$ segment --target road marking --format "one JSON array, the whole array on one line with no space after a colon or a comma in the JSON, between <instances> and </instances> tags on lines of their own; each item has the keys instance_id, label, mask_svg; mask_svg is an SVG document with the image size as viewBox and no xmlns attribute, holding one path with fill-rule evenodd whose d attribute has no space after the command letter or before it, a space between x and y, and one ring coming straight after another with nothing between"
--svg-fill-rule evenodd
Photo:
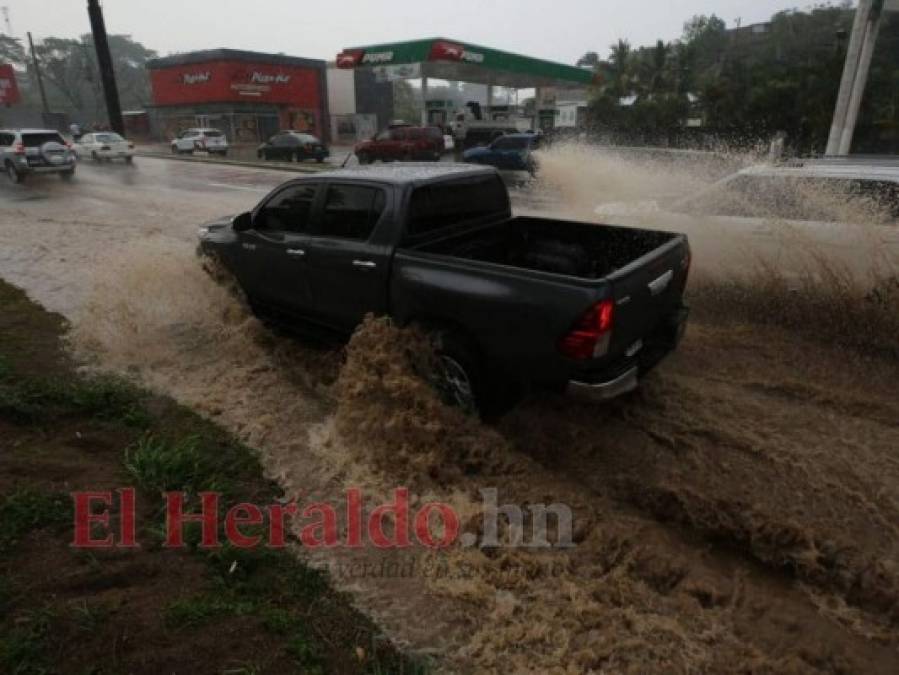
<instances>
[{"instance_id":1,"label":"road marking","mask_svg":"<svg viewBox=\"0 0 899 675\"><path fill-rule=\"evenodd\" d=\"M254 186L246 185L239 185L219 183L207 183L208 186L231 189L248 191L261 192L269 192L271 188L262 188Z\"/></svg>"}]
</instances>

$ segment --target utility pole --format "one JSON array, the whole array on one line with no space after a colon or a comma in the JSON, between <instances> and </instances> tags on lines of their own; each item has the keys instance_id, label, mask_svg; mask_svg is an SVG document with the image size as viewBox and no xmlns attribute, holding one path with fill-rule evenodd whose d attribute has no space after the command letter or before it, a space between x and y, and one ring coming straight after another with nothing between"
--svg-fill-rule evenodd
<instances>
[{"instance_id":1,"label":"utility pole","mask_svg":"<svg viewBox=\"0 0 899 675\"><path fill-rule=\"evenodd\" d=\"M50 112L39 64L37 59L31 32L29 31L27 35L29 43L34 73L38 86L41 98L43 111L45 115Z\"/></svg>"},{"instance_id":2,"label":"utility pole","mask_svg":"<svg viewBox=\"0 0 899 675\"><path fill-rule=\"evenodd\" d=\"M869 69L884 7L884 0L859 0L849 43L826 151L826 156L845 156L849 153L862 98L868 78Z\"/></svg>"},{"instance_id":3,"label":"utility pole","mask_svg":"<svg viewBox=\"0 0 899 675\"><path fill-rule=\"evenodd\" d=\"M106 103L110 126L117 133L124 135L124 126L119 97L115 77L102 10L99 4L99 0L88 0L88 10L97 57Z\"/></svg>"}]
</instances>

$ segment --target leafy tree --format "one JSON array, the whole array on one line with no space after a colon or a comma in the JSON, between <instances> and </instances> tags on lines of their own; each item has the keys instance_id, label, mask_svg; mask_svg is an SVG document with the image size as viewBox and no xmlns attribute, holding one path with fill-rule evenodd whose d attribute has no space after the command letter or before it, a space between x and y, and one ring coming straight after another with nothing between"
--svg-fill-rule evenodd
<instances>
[{"instance_id":1,"label":"leafy tree","mask_svg":"<svg viewBox=\"0 0 899 675\"><path fill-rule=\"evenodd\" d=\"M25 66L26 60L26 52L20 40L2 33L0 33L0 63L6 63L21 68Z\"/></svg>"},{"instance_id":2,"label":"leafy tree","mask_svg":"<svg viewBox=\"0 0 899 675\"><path fill-rule=\"evenodd\" d=\"M579 67L591 67L595 68L599 65L600 61L597 51L588 51L575 63Z\"/></svg>"},{"instance_id":3,"label":"leafy tree","mask_svg":"<svg viewBox=\"0 0 899 675\"><path fill-rule=\"evenodd\" d=\"M745 28L728 31L723 21L715 16L696 16L685 23L681 39L669 45L661 41L650 47L633 49L624 41L612 46L608 64L600 62L598 68L606 77L604 84L593 91L588 118L595 129L634 141L670 139L683 132L687 117L702 117L702 133L713 134L731 141L764 139L779 131L786 132L788 143L799 152L821 152L826 142L839 84L854 12L846 3L839 6L817 6L805 11L786 11L775 14L767 25L757 30ZM881 152L886 141L899 149L899 67L895 58L899 51L899 13L890 13L883 18L862 107L854 147ZM620 106L621 96L637 95L630 105Z\"/></svg>"},{"instance_id":4,"label":"leafy tree","mask_svg":"<svg viewBox=\"0 0 899 675\"><path fill-rule=\"evenodd\" d=\"M86 34L77 39L50 37L35 45L35 50L45 83L50 106L53 110L67 112L74 117L83 121L105 121L106 113L101 80L92 35ZM157 55L155 51L148 49L127 35L110 35L108 39L121 103L124 109L141 109L150 102L150 89L146 62Z\"/></svg>"},{"instance_id":5,"label":"leafy tree","mask_svg":"<svg viewBox=\"0 0 899 675\"><path fill-rule=\"evenodd\" d=\"M421 92L417 90L406 80L398 80L393 83L394 107L394 115L397 119L401 119L411 123L416 123L420 120Z\"/></svg>"}]
</instances>

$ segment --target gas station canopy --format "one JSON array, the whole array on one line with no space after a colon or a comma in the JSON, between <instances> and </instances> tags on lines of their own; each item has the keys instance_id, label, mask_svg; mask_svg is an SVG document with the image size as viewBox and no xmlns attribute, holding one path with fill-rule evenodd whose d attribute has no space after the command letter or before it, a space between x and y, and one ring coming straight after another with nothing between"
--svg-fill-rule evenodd
<instances>
[{"instance_id":1,"label":"gas station canopy","mask_svg":"<svg viewBox=\"0 0 899 675\"><path fill-rule=\"evenodd\" d=\"M345 49L336 57L337 68L351 69L363 67L385 69L388 79L413 78L429 78L489 85L519 89L544 87L567 88L583 88L594 82L594 72L590 70L442 38L428 39Z\"/></svg>"}]
</instances>

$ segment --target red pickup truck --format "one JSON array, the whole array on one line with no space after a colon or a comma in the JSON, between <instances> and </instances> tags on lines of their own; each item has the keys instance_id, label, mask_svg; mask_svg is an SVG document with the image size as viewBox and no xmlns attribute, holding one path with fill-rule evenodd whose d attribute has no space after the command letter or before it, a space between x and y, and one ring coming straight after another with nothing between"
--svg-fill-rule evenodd
<instances>
[{"instance_id":1,"label":"red pickup truck","mask_svg":"<svg viewBox=\"0 0 899 675\"><path fill-rule=\"evenodd\" d=\"M359 143L355 148L355 152L360 164L369 164L376 160L387 161L411 161L418 160L439 161L444 150L444 142L443 133L439 127L396 126L383 131L376 135L373 139Z\"/></svg>"}]
</instances>

